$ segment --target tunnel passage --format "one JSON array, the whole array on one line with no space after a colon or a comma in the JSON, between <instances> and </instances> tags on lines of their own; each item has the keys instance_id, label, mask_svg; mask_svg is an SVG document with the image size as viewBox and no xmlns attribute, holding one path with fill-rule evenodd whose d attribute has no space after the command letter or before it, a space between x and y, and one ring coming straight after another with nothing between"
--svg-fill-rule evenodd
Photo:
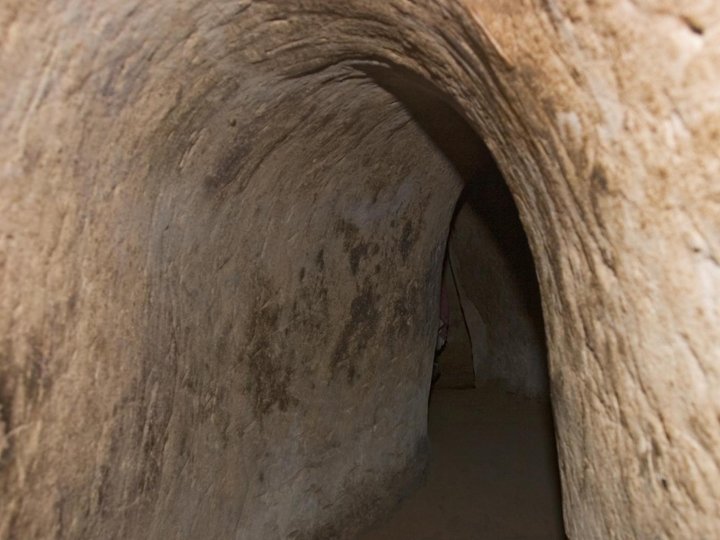
<instances>
[{"instance_id":1,"label":"tunnel passage","mask_svg":"<svg viewBox=\"0 0 720 540\"><path fill-rule=\"evenodd\" d=\"M63 203L102 210L103 222L82 231L69 225L68 242L84 240L90 253L81 272L59 276L55 293L75 300L58 303L58 317L69 318L91 311L96 325L81 327L71 340L85 340L86 357L42 367L37 383L4 373L3 409L9 430L47 414L67 419L39 423L49 441L64 425L72 425L63 445L39 450L13 438L3 484L9 490L26 460L34 459L34 472L23 490L6 491L11 510L5 529L41 536L61 525L66 536L101 537L226 537L237 533L249 538L348 536L398 497L421 471L425 459L427 402L441 264L451 215L462 181L454 166L397 98L368 75L369 65L342 64L301 79L278 78L253 72L225 86L217 85L198 102L188 98L167 111L153 130L141 129L143 152L90 191L71 192ZM91 154L96 167L118 162L112 154L126 142L124 138ZM91 275L102 285L102 300L79 284ZM109 350L124 351L122 363L94 363ZM58 486L86 486L74 493L44 491L47 480ZM73 392L73 407L56 409L53 399ZM39 520L33 506L50 504L59 510ZM443 114L434 119L443 130L449 128ZM93 145L94 137L85 135L80 144ZM68 467L51 466L60 458ZM73 447L73 460L63 458Z\"/></svg>"},{"instance_id":2,"label":"tunnel passage","mask_svg":"<svg viewBox=\"0 0 720 540\"><path fill-rule=\"evenodd\" d=\"M442 279L444 289L440 300L438 340L428 411L428 433L432 452L421 486L404 497L400 504L358 536L363 540L382 540L420 538L564 538L555 437L547 378L546 350L540 297L533 260L512 196L488 149L476 153L474 171L458 201L450 229Z\"/></svg>"},{"instance_id":3,"label":"tunnel passage","mask_svg":"<svg viewBox=\"0 0 720 540\"><path fill-rule=\"evenodd\" d=\"M437 386L458 388L495 382L509 391L528 396L549 398L546 345L540 295L533 258L511 194L489 150L479 151L474 172L468 180L458 201L451 225L442 282L452 311L447 347L442 360L442 379Z\"/></svg>"},{"instance_id":4,"label":"tunnel passage","mask_svg":"<svg viewBox=\"0 0 720 540\"><path fill-rule=\"evenodd\" d=\"M227 537L237 533L248 538L349 536L397 500L422 472L426 458L427 406L441 269L451 217L460 191L487 151L448 97L408 69L388 62L352 60L299 76L279 77L247 64L229 80L219 64L219 83L197 93L174 75L158 83L166 94L184 95L152 122L142 120L143 108L131 106L125 127L104 131L117 118L95 119L78 136L79 153L87 170L100 170L92 190L70 188L46 210L90 220L70 221L56 256L72 248L88 254L55 279L56 320L78 320L76 328L52 350L76 347L86 355L62 357L50 364L41 345L31 347L32 380L8 370L4 373L3 412L8 431L35 420L47 440L63 435L64 445L37 448L12 438L3 486L12 486L30 461L34 471L24 489L6 492L11 505L6 530L40 536L61 526L64 535L90 537ZM107 99L139 100L130 89L117 89ZM47 481L59 486L86 486L74 492L44 490ZM32 508L42 504L59 509L39 520ZM122 349L124 362L95 362ZM73 393L72 406L57 408L55 399ZM92 129L117 137L113 144L101 143ZM42 325L31 328L31 341L42 337ZM81 324L85 313L92 313L95 325ZM97 283L97 297L87 283Z\"/></svg>"},{"instance_id":5,"label":"tunnel passage","mask_svg":"<svg viewBox=\"0 0 720 540\"><path fill-rule=\"evenodd\" d=\"M200 537L239 534L249 538L349 536L399 498L421 473L426 459L426 418L441 268L452 214L459 194L488 152L447 97L418 75L391 63L350 61L300 77L275 77L246 66L247 76L211 88L200 99L178 101L151 130L140 130L142 152L93 190L73 193L91 200L65 202L103 212L102 224L67 235L68 243L86 235L90 254L83 264L99 267L58 278L57 290L72 299L57 305L63 318L90 311L96 319L114 322L82 327L76 339L87 339L86 369L80 361L41 368L40 374L55 386L4 376L9 389L9 430L41 414L57 415L51 397L75 391L69 442L77 455L66 468L50 468L68 446L38 456L36 481L23 491L9 527L37 535L58 526L59 517L89 511L91 518L62 518L68 536L155 536ZM80 476L89 488L71 496L49 494L59 513L38 521L29 509L43 500L44 477L64 486ZM79 284L91 275L116 285L100 301ZM96 364L93 359L123 348L125 362ZM117 157L98 148L91 167L117 163ZM49 435L66 422L42 422ZM19 474L18 458L3 472ZM95 137L84 135L80 143L90 145ZM68 374L54 379L46 369ZM83 406L93 415L75 415ZM122 137L110 149L123 148Z\"/></svg>"},{"instance_id":6,"label":"tunnel passage","mask_svg":"<svg viewBox=\"0 0 720 540\"><path fill-rule=\"evenodd\" d=\"M520 10L511 1L406 0L279 0L52 3L41 15L34 3L10 0L0 6L0 483L0 537L45 538L302 538L344 536L392 504L422 469L426 448L426 408L441 262L453 207L475 153L444 119L456 111L490 147L510 188L530 243L541 289L566 524L570 537L717 537L720 525L718 362L717 123L717 5L696 0L657 7L654 2L526 1ZM439 94L449 114L416 113Z\"/></svg>"}]
</instances>

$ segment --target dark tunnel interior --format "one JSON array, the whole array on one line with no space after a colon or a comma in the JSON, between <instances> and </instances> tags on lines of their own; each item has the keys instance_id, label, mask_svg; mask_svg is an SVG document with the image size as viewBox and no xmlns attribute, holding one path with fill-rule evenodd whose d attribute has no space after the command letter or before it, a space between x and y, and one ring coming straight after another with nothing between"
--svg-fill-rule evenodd
<instances>
[{"instance_id":1,"label":"dark tunnel interior","mask_svg":"<svg viewBox=\"0 0 720 540\"><path fill-rule=\"evenodd\" d=\"M512 195L490 151L446 96L440 95L415 76L402 70L369 65L361 67L376 83L394 95L448 159L465 182L450 223L443 267L438 327L447 326L446 335L437 340L428 418L431 449L428 471L420 488L406 497L397 510L360 537L368 540L398 538L531 538L564 538L559 477L548 377L547 357L541 300L532 254ZM473 536L483 529L483 536Z\"/></svg>"}]
</instances>

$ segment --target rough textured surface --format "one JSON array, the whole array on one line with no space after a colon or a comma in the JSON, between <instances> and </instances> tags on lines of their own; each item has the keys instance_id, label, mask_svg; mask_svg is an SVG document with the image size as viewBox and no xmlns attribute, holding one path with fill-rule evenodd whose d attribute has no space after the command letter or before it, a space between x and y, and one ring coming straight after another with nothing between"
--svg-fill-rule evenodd
<instances>
[{"instance_id":1,"label":"rough textured surface","mask_svg":"<svg viewBox=\"0 0 720 540\"><path fill-rule=\"evenodd\" d=\"M720 531L720 319L720 195L718 191L720 123L720 9L716 2L536 0L347 0L34 2L9 0L0 7L0 537L229 538L346 536L393 500L421 462L441 256L452 209L473 157L458 110L485 140L509 183L529 237L539 275L548 343L567 531L573 538L719 537Z\"/></svg>"}]
</instances>

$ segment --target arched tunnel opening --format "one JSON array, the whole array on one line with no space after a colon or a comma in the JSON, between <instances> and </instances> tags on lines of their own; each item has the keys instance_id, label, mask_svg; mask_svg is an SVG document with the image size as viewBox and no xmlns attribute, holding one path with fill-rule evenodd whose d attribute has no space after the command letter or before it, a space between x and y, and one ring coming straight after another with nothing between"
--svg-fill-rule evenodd
<instances>
[{"instance_id":1,"label":"arched tunnel opening","mask_svg":"<svg viewBox=\"0 0 720 540\"><path fill-rule=\"evenodd\" d=\"M246 540L351 538L386 531L409 511L436 522L409 536L472 538L513 536L591 538L715 538L719 536L718 338L717 145L717 8L696 0L656 9L647 2L542 1L464 0L272 0L55 2L41 13L33 2L9 0L0 7L0 418L0 538L240 538ZM438 358L440 377L432 387L443 288L448 299L449 340Z\"/></svg>"},{"instance_id":2,"label":"arched tunnel opening","mask_svg":"<svg viewBox=\"0 0 720 540\"><path fill-rule=\"evenodd\" d=\"M449 100L415 75L395 66L368 65L361 68L378 86L390 92L446 160L462 183L449 224L444 256L441 263L438 319L428 416L430 447L428 470L420 486L408 494L399 507L360 536L365 539L436 538L564 538L558 470L549 388L541 299L532 254L511 193L490 151Z\"/></svg>"}]
</instances>

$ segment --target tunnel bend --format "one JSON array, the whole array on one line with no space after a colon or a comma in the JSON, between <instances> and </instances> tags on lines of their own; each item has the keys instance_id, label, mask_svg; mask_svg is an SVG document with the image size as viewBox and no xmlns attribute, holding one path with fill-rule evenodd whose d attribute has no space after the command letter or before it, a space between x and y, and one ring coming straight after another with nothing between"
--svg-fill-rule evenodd
<instances>
[{"instance_id":1,"label":"tunnel bend","mask_svg":"<svg viewBox=\"0 0 720 540\"><path fill-rule=\"evenodd\" d=\"M43 17L17 2L2 12L2 73L17 85L3 85L2 182L3 283L0 444L1 534L34 537L301 537L343 535L392 502L417 473L422 459L432 325L443 242L463 176L391 93L404 85L445 95L492 151L513 194L533 252L543 299L568 531L571 536L650 535L713 537L718 529L716 484L717 440L701 426L715 425L717 405L706 393L686 400L696 365L713 383L712 338L716 333L712 310L701 311L702 284L718 281L712 266L684 267L683 256L664 261L661 253L712 254L699 238L707 220L689 220L713 185L706 148L715 148L691 90L705 88L698 74L670 105L663 97L646 108L646 99L677 86L671 69L688 41L681 18L637 8L632 18L595 6L595 17L539 1L518 12L499 2L328 2L310 0L289 2L106 4L53 3ZM688 130L675 138L685 151L648 152L669 145L656 120L679 110ZM639 54L624 55L609 75L606 51L624 48L668 51L666 66ZM693 48L699 66L714 49ZM667 178L691 178L692 190ZM678 203L653 213L668 196ZM636 136L624 137L620 117ZM686 238L702 245L690 253Z\"/></svg>"}]
</instances>

